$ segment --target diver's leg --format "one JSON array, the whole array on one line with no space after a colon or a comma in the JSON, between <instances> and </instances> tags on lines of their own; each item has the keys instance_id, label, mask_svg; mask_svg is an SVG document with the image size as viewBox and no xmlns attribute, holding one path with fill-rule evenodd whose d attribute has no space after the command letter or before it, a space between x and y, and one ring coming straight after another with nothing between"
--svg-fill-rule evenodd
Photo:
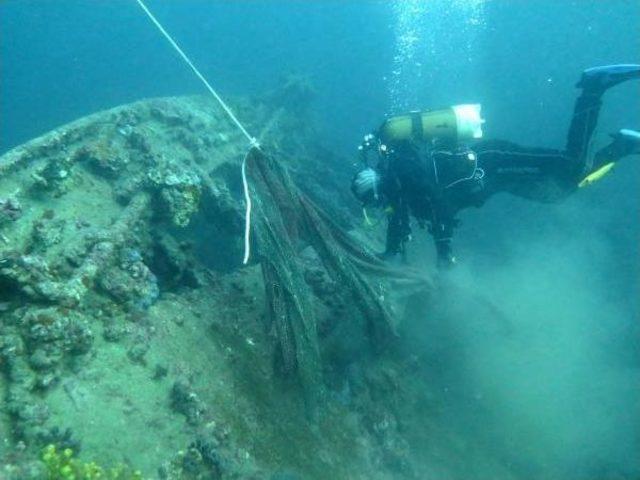
<instances>
[{"instance_id":1,"label":"diver's leg","mask_svg":"<svg viewBox=\"0 0 640 480\"><path fill-rule=\"evenodd\" d=\"M616 162L622 158L631 155L636 155L640 154L640 132L628 129L623 129L611 135L612 139L611 143L598 151L594 156L593 165L592 169L596 170L609 163Z\"/></svg>"},{"instance_id":2,"label":"diver's leg","mask_svg":"<svg viewBox=\"0 0 640 480\"><path fill-rule=\"evenodd\" d=\"M601 97L608 89L625 81L636 78L640 78L640 65L629 64L596 67L585 70L576 86L582 89L582 93L576 101L573 115L567 138L566 153L573 161L570 168L573 174L579 177L591 170L593 166L588 163L587 150L597 123L598 117L602 103Z\"/></svg>"},{"instance_id":3,"label":"diver's leg","mask_svg":"<svg viewBox=\"0 0 640 480\"><path fill-rule=\"evenodd\" d=\"M576 87L595 92L603 93L608 89L625 81L640 78L640 65L636 64L619 64L615 65L611 65L594 67L584 70L579 81L576 85Z\"/></svg>"},{"instance_id":4,"label":"diver's leg","mask_svg":"<svg viewBox=\"0 0 640 480\"><path fill-rule=\"evenodd\" d=\"M482 196L481 201L485 201L494 194L500 192L507 192L520 197L546 202L551 202L562 198L574 188L576 184L572 176L568 175L566 166L571 160L563 151L552 149L523 147L514 143L503 141L485 141L476 145L475 149L478 160L478 167L484 171Z\"/></svg>"},{"instance_id":5,"label":"diver's leg","mask_svg":"<svg viewBox=\"0 0 640 480\"><path fill-rule=\"evenodd\" d=\"M627 80L640 77L640 65L615 65L592 68L584 71L577 87L582 88L582 92L576 102L565 151L539 148L528 148L504 141L488 141L479 143L475 148L478 155L478 166L485 171L484 181L483 200L498 192L504 191L519 196L540 201L555 201L564 197L578 187L579 180L592 170L592 166L587 164L587 149L597 122L601 106L601 98L607 89ZM627 155L631 145L637 149L636 137L627 133L613 142L609 149L600 152L595 156L605 160L605 153L618 155L616 159L622 154Z\"/></svg>"},{"instance_id":6,"label":"diver's leg","mask_svg":"<svg viewBox=\"0 0 640 480\"><path fill-rule=\"evenodd\" d=\"M602 103L601 98L602 93L587 91L583 91L576 101L567 139L566 149L565 149L567 156L573 160L571 167L577 176L584 172L588 148L591 138L596 126Z\"/></svg>"}]
</instances>

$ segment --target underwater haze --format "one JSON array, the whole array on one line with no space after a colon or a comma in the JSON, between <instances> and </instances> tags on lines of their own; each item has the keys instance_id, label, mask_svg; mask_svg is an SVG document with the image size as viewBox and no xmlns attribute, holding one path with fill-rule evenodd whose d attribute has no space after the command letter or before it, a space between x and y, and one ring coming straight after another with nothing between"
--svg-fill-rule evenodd
<instances>
[{"instance_id":1,"label":"underwater haze","mask_svg":"<svg viewBox=\"0 0 640 480\"><path fill-rule=\"evenodd\" d=\"M228 361L243 398L210 396L204 407L234 419L252 411L254 430L235 419L243 447L263 470L243 476L219 465L242 463L240 453L204 473L173 477L159 466L169 450L182 451L193 437L194 405L180 411L180 423L167 417L149 426L161 439L133 431L123 445L154 453L117 452L108 438L123 421L114 415L99 422L109 433L82 429L82 412L72 411L87 460L101 453L108 462L139 466L144 478L259 478L278 480L333 478L501 480L640 480L640 156L624 158L611 174L560 203L543 204L500 193L480 208L464 211L453 241L458 263L446 276L436 273L434 251L426 230L417 229L409 250L409 264L436 279L436 293L409 301L401 309L399 350L390 356L367 351L365 368L340 346L340 360L322 370L335 404L326 418L340 418L342 431L300 422L300 437L294 420L305 418L287 401L296 389L273 381L284 393L272 394L243 355L261 334L266 346L273 339L265 333L263 299L259 272L242 273L239 229L232 253L222 249L228 235L206 227L211 218L201 211L175 244L190 241L217 288L237 273L220 299L239 298L250 307L224 321L254 325L238 345L225 326L207 326L207 336L192 325L154 326L167 344L153 343L147 361L133 361L131 378L120 376L117 343L108 343L96 358L109 367L96 385L150 381L140 399L164 398L157 408L174 407L180 371L187 370L191 353L199 366ZM467 103L482 103L484 137L504 139L528 146L563 148L582 70L591 66L640 62L640 3L636 0L330 0L290 1L149 0L144 2L221 95L235 104L241 121L250 116L250 105L294 78L302 78L313 92L309 107L278 143L289 159L311 158L314 167L293 163L293 178L322 198L345 204L337 219L376 247L383 233L362 233L358 202L350 198L349 180L358 169L357 145L390 114ZM133 0L5 0L0 3L0 155L80 117L139 100L207 94L202 85ZM607 92L593 144L600 147L620 128L640 130L640 81L630 81ZM206 293L207 281L176 287L155 270L158 284L143 312L152 312L173 301L173 315L202 300L197 318L236 307ZM22 448L32 448L13 423L10 390L15 377L5 356L3 362L0 460L5 459L7 479ZM12 283L0 276L0 318L8 326L0 350L5 352L13 320L29 302L14 294ZM367 458L371 471L349 461L349 450L360 451L377 442L395 453L391 461L377 450ZM387 372L402 372L391 382L404 397L386 385L358 402L359 384L394 375ZM185 389L185 399L218 382L204 367ZM68 396L78 369L62 372L51 398ZM360 439L344 433L360 418L377 419ZM239 169L227 188L243 208ZM382 432L388 425L401 439L392 448ZM134 330L145 322L143 313L126 313ZM208 358L206 336L224 352ZM377 400L399 420L383 422ZM261 117L247 118L254 132L262 130ZM152 267L166 263L132 251ZM116 200L95 206L117 212ZM382 368L380 376L359 372ZM259 368L279 370L275 361ZM240 146L228 154L241 159ZM223 378L222 365L210 367ZM95 311L109 309L96 300ZM44 386L35 396L47 399ZM64 429L64 413L56 421Z\"/></svg>"}]
</instances>

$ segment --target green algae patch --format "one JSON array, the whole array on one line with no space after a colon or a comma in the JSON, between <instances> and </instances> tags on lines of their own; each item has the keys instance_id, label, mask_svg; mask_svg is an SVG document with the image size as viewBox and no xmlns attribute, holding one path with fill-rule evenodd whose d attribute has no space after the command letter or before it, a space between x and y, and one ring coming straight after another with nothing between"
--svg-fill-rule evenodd
<instances>
[{"instance_id":1,"label":"green algae patch","mask_svg":"<svg viewBox=\"0 0 640 480\"><path fill-rule=\"evenodd\" d=\"M41 457L45 469L44 473L46 480L143 480L142 474L138 471L134 471L125 466L118 466L109 468L105 468L94 462L83 462L75 458L72 449L65 449L59 452L54 445L49 445L44 450Z\"/></svg>"}]
</instances>

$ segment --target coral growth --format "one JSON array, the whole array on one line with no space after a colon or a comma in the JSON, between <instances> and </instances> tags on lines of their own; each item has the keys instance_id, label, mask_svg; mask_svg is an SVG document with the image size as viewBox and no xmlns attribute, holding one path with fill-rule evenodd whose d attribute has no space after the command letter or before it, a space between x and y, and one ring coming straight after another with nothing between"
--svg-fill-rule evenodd
<instances>
[{"instance_id":1,"label":"coral growth","mask_svg":"<svg viewBox=\"0 0 640 480\"><path fill-rule=\"evenodd\" d=\"M48 161L41 167L34 171L31 175L33 182L32 186L34 190L38 190L51 191L56 198L66 193L71 188L70 181L72 177L73 159L67 156L61 157L56 157Z\"/></svg>"},{"instance_id":2,"label":"coral growth","mask_svg":"<svg viewBox=\"0 0 640 480\"><path fill-rule=\"evenodd\" d=\"M0 198L0 225L6 221L14 221L18 219L22 214L22 205L15 196L10 196L6 198Z\"/></svg>"},{"instance_id":3,"label":"coral growth","mask_svg":"<svg viewBox=\"0 0 640 480\"><path fill-rule=\"evenodd\" d=\"M159 295L158 279L145 264L139 251L131 248L123 248L120 253L118 262L103 271L98 280L98 286L119 303L133 309L144 310L150 307L157 299Z\"/></svg>"},{"instance_id":4,"label":"coral growth","mask_svg":"<svg viewBox=\"0 0 640 480\"><path fill-rule=\"evenodd\" d=\"M80 148L76 153L75 160L78 162L86 162L99 174L111 179L116 178L125 170L129 162L128 158L117 151L104 140L91 143Z\"/></svg>"},{"instance_id":5,"label":"coral growth","mask_svg":"<svg viewBox=\"0 0 640 480\"><path fill-rule=\"evenodd\" d=\"M194 172L186 170L177 170L176 167L168 162L162 162L157 167L148 172L148 177L151 182L159 191L159 198L171 221L177 226L183 227L188 225L193 214L198 211L202 194L201 178Z\"/></svg>"},{"instance_id":6,"label":"coral growth","mask_svg":"<svg viewBox=\"0 0 640 480\"><path fill-rule=\"evenodd\" d=\"M173 385L171 392L171 406L174 411L185 416L188 422L193 425L197 425L200 421L205 411L204 405L189 383L186 379L178 379Z\"/></svg>"}]
</instances>

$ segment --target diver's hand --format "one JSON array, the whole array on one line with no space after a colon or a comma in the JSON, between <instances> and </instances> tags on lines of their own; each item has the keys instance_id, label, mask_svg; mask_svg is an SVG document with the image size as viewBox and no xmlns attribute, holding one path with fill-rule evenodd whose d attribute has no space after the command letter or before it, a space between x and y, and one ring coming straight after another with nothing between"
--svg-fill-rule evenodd
<instances>
[{"instance_id":1,"label":"diver's hand","mask_svg":"<svg viewBox=\"0 0 640 480\"><path fill-rule=\"evenodd\" d=\"M406 257L403 253L397 252L386 251L376 254L379 259L383 261L390 267L401 267L407 265L407 261Z\"/></svg>"},{"instance_id":2,"label":"diver's hand","mask_svg":"<svg viewBox=\"0 0 640 480\"><path fill-rule=\"evenodd\" d=\"M457 262L456 257L451 254L446 255L438 255L437 262L437 266L438 270L444 271L449 270L456 266Z\"/></svg>"},{"instance_id":3,"label":"diver's hand","mask_svg":"<svg viewBox=\"0 0 640 480\"><path fill-rule=\"evenodd\" d=\"M381 182L381 175L372 168L367 168L357 173L351 184L352 191L358 200L366 204L372 203L378 199Z\"/></svg>"},{"instance_id":4,"label":"diver's hand","mask_svg":"<svg viewBox=\"0 0 640 480\"><path fill-rule=\"evenodd\" d=\"M449 270L456 265L456 258L453 253L451 246L451 242L449 238L445 238L438 241L436 241L437 263L437 267L439 271Z\"/></svg>"},{"instance_id":5,"label":"diver's hand","mask_svg":"<svg viewBox=\"0 0 640 480\"><path fill-rule=\"evenodd\" d=\"M392 259L397 258L400 256L398 252L390 251L386 250L386 251L378 253L375 256L379 259L385 261L394 260Z\"/></svg>"}]
</instances>

